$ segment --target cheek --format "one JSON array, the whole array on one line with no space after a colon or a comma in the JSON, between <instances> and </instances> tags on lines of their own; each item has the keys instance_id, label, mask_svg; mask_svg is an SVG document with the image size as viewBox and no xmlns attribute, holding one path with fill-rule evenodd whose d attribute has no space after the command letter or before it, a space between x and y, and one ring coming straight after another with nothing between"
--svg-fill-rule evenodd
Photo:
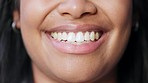
<instances>
[{"instance_id":1,"label":"cheek","mask_svg":"<svg viewBox=\"0 0 148 83\"><path fill-rule=\"evenodd\" d=\"M126 27L123 25L127 25L127 22L128 24L131 20L132 10L131 12L132 8L132 0L111 0L113 1L107 0L101 0L100 3L101 3L100 5L98 1L98 3L100 7L101 9L102 7L102 10L108 17L112 23L113 25L113 26L117 27L115 26L122 27L120 26L124 27L122 26Z\"/></svg>"},{"instance_id":2,"label":"cheek","mask_svg":"<svg viewBox=\"0 0 148 83\"><path fill-rule=\"evenodd\" d=\"M28 1L24 0L21 0L20 11L21 16L20 14L20 16L22 24L27 25L31 28L32 26L32 28L35 27L39 28L42 23L48 14L50 14L53 9L55 9L55 8L59 3L59 1L43 0L32 0Z\"/></svg>"},{"instance_id":3,"label":"cheek","mask_svg":"<svg viewBox=\"0 0 148 83\"><path fill-rule=\"evenodd\" d=\"M44 12L46 7L44 6L44 2L41 0L32 0L28 1L24 0L21 0L20 11L21 30L24 42L27 48L31 49L32 50L34 48L39 48L36 46L38 46L40 42L41 44L41 33L40 24L41 24L43 19L44 19L46 12Z\"/></svg>"},{"instance_id":4,"label":"cheek","mask_svg":"<svg viewBox=\"0 0 148 83\"><path fill-rule=\"evenodd\" d=\"M43 2L40 1L42 0L32 0L28 1L24 0L21 0L20 10L20 14L21 24L22 26L25 25L30 29L32 28L36 28L39 27L40 24L44 17L44 12L45 14L44 9L45 9L44 6Z\"/></svg>"},{"instance_id":5,"label":"cheek","mask_svg":"<svg viewBox=\"0 0 148 83\"><path fill-rule=\"evenodd\" d=\"M32 58L39 59L41 57L37 55L40 55L36 53L38 52L35 51L41 51L38 53L42 53L42 52L41 48L42 49L40 44L41 42L41 38L40 34L41 32L39 28L41 22L44 17L43 16L44 13L40 11L43 11L43 6L41 4L43 3L39 2L42 0L21 0L20 11L21 31L25 46L28 53ZM35 55L39 57L39 58L34 57L36 56L31 56L34 55Z\"/></svg>"},{"instance_id":6,"label":"cheek","mask_svg":"<svg viewBox=\"0 0 148 83\"><path fill-rule=\"evenodd\" d=\"M109 18L110 22L112 22L113 27L113 31L109 33L110 35L109 39L106 45L105 51L106 55L105 53L106 56L104 56L106 60L104 61L107 61L112 64L113 63L117 63L120 58L123 54L125 49L130 35L131 29L132 6L132 0L100 0L100 5L98 0L98 3L100 8L103 13ZM111 66L113 65L108 65Z\"/></svg>"}]
</instances>

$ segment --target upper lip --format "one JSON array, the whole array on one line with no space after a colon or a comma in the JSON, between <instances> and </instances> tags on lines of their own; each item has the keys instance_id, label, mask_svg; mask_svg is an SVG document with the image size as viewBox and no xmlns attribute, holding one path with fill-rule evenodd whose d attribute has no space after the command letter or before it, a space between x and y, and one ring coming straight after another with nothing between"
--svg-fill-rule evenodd
<instances>
[{"instance_id":1,"label":"upper lip","mask_svg":"<svg viewBox=\"0 0 148 83\"><path fill-rule=\"evenodd\" d=\"M100 26L92 24L64 24L66 25L62 25L51 28L46 29L45 31L48 32L74 32L83 31L81 32L90 31L97 31L108 32L111 28L107 26Z\"/></svg>"}]
</instances>

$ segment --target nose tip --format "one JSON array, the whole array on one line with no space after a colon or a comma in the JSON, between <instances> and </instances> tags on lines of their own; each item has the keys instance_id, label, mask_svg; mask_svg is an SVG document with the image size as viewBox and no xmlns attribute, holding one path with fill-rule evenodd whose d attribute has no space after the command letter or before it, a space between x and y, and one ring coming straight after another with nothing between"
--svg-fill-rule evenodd
<instances>
[{"instance_id":1,"label":"nose tip","mask_svg":"<svg viewBox=\"0 0 148 83\"><path fill-rule=\"evenodd\" d=\"M73 18L80 18L84 16L85 15L91 15L95 14L97 10L94 4L90 2L89 2L86 0L65 0L65 2L63 2L60 4L59 5L57 9L60 15L65 16L69 16Z\"/></svg>"}]
</instances>

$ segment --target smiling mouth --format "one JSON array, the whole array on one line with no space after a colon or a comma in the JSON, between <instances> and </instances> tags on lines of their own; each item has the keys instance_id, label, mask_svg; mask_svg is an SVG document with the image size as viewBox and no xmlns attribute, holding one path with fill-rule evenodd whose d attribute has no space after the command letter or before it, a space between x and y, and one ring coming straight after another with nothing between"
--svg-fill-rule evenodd
<instances>
[{"instance_id":1,"label":"smiling mouth","mask_svg":"<svg viewBox=\"0 0 148 83\"><path fill-rule=\"evenodd\" d=\"M97 50L102 44L106 38L107 37L106 33L107 33L109 29L100 27L95 25L67 25L63 26L60 26L49 30L45 30L44 32L46 35L48 40L49 40L48 42L52 44L52 46L58 50L58 51L66 53L79 54L86 54L91 53Z\"/></svg>"},{"instance_id":2,"label":"smiling mouth","mask_svg":"<svg viewBox=\"0 0 148 83\"><path fill-rule=\"evenodd\" d=\"M79 31L77 32L53 32L49 33L52 38L58 41L68 43L75 44L76 45L80 45L86 43L98 41L101 37L101 35L104 33L101 31L97 31L99 32L94 31L88 32L90 31L83 32Z\"/></svg>"}]
</instances>

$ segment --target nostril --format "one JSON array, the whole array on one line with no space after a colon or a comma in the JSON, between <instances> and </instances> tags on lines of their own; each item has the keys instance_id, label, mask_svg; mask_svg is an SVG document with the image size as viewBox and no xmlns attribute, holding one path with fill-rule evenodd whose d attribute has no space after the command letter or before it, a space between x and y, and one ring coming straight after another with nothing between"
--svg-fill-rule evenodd
<instances>
[{"instance_id":1,"label":"nostril","mask_svg":"<svg viewBox=\"0 0 148 83\"><path fill-rule=\"evenodd\" d=\"M63 2L60 4L59 5L57 8L59 14L65 17L69 17L77 19L78 18L80 18L86 16L94 15L96 12L97 11L96 6L92 3L88 1L84 0L65 0L67 1Z\"/></svg>"},{"instance_id":2,"label":"nostril","mask_svg":"<svg viewBox=\"0 0 148 83\"><path fill-rule=\"evenodd\" d=\"M69 16L69 15L73 17L74 18L81 18L86 16L90 16L96 13L86 12L83 13L78 15L75 13L76 14L71 14L67 12L63 12L62 15L63 16Z\"/></svg>"},{"instance_id":3,"label":"nostril","mask_svg":"<svg viewBox=\"0 0 148 83\"><path fill-rule=\"evenodd\" d=\"M90 12L86 12L81 15L82 17L92 15Z\"/></svg>"},{"instance_id":4,"label":"nostril","mask_svg":"<svg viewBox=\"0 0 148 83\"><path fill-rule=\"evenodd\" d=\"M61 14L64 15L62 16L70 14L66 12L65 12Z\"/></svg>"}]
</instances>

